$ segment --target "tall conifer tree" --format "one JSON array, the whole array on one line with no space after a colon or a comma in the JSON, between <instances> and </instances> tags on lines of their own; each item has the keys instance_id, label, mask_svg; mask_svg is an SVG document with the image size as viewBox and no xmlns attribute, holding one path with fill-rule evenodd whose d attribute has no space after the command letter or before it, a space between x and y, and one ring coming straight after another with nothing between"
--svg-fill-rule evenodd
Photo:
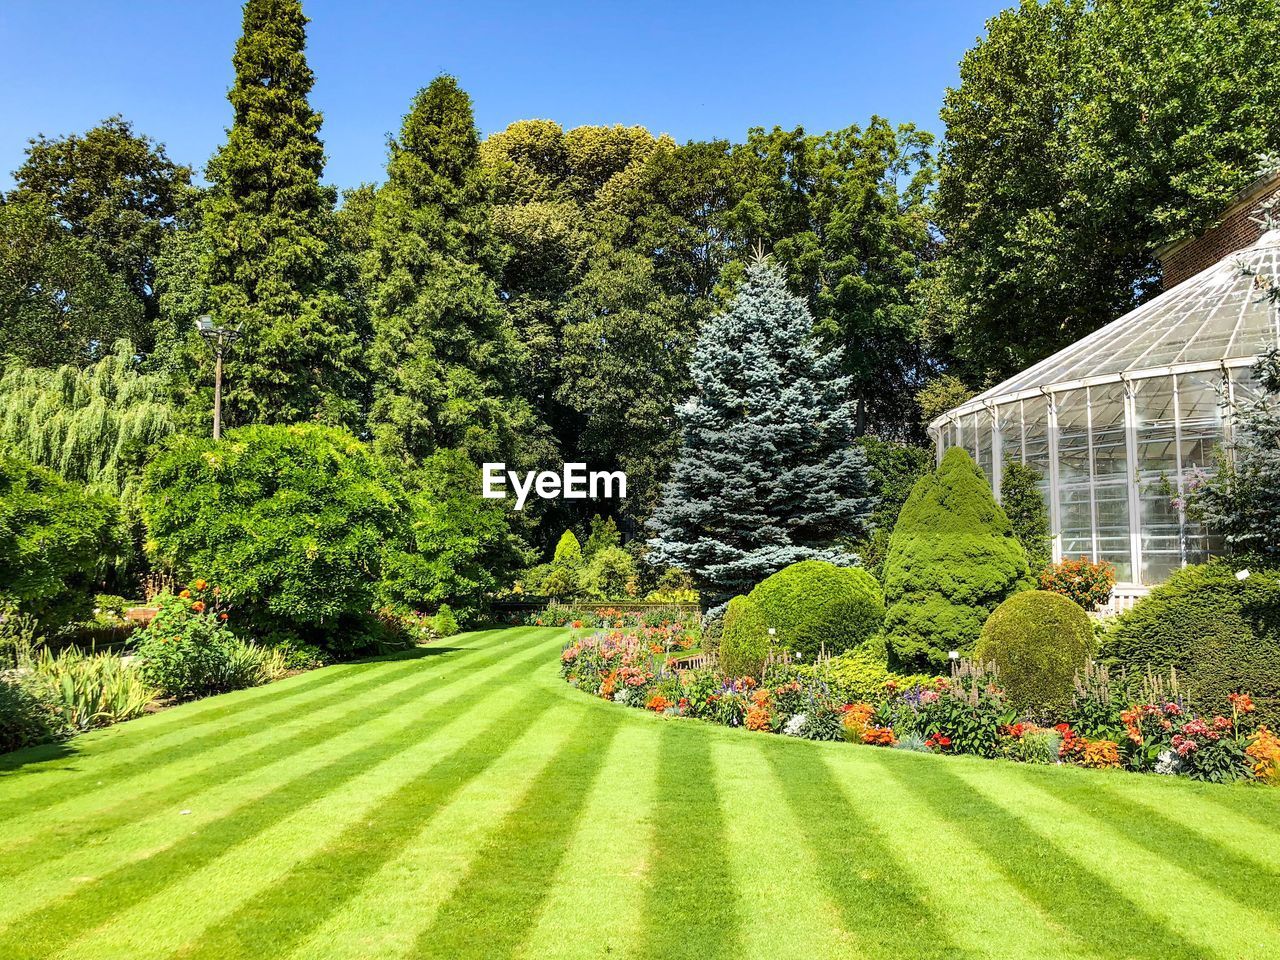
<instances>
[{"instance_id":1,"label":"tall conifer tree","mask_svg":"<svg viewBox=\"0 0 1280 960\"><path fill-rule=\"evenodd\" d=\"M209 252L203 264L212 311L218 323L241 326L242 336L230 353L226 375L225 408L230 423L314 421L341 423L355 419L360 391L360 347L354 311L341 286L340 263L329 242L336 193L320 184L325 157L318 133L323 119L307 102L314 79L304 54L306 18L298 0L246 0L242 34L234 55L236 78L229 96L235 115L225 144L208 164L207 176L212 186L202 211Z\"/></svg>"},{"instance_id":2,"label":"tall conifer tree","mask_svg":"<svg viewBox=\"0 0 1280 960\"><path fill-rule=\"evenodd\" d=\"M379 193L366 263L374 341L370 366L375 378L371 426L378 449L409 462L419 461L437 449L461 449L476 460L508 460L522 443L521 435L533 429L528 405L514 396L513 375L518 367L518 345L492 279L500 267L500 248L488 228L491 194L486 174L479 166L479 142L470 99L451 76L440 76L415 97L398 139L391 141L387 182Z\"/></svg>"},{"instance_id":3,"label":"tall conifer tree","mask_svg":"<svg viewBox=\"0 0 1280 960\"><path fill-rule=\"evenodd\" d=\"M813 558L852 566L858 559L841 545L861 535L870 510L865 453L853 443L857 416L847 377L839 375L843 359L839 349L823 353L813 339L813 320L803 301L789 293L779 269L761 257L751 267L730 309L706 323L695 348L691 371L698 393L679 411L684 431L681 452L650 524L653 565L679 567L692 573L704 595L714 604L722 603L790 563Z\"/></svg>"}]
</instances>

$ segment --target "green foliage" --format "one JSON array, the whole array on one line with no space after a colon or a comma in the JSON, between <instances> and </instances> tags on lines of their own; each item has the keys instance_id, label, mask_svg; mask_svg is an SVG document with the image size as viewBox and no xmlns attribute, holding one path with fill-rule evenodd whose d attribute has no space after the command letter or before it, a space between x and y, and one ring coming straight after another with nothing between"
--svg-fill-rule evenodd
<instances>
[{"instance_id":1,"label":"green foliage","mask_svg":"<svg viewBox=\"0 0 1280 960\"><path fill-rule=\"evenodd\" d=\"M634 590L637 573L635 561L627 551L618 546L606 546L598 549L590 555L581 572L581 587L590 598L603 600L622 599L628 597L628 587Z\"/></svg>"},{"instance_id":2,"label":"green foliage","mask_svg":"<svg viewBox=\"0 0 1280 960\"><path fill-rule=\"evenodd\" d=\"M441 637L449 637L458 633L460 628L451 608L448 604L442 604L432 619L432 629Z\"/></svg>"},{"instance_id":3,"label":"green foliage","mask_svg":"<svg viewBox=\"0 0 1280 960\"><path fill-rule=\"evenodd\" d=\"M868 464L868 479L875 506L869 517L870 535L857 543L857 549L865 568L880 580L883 575L883 568L892 531L902 507L917 479L932 470L934 454L929 449L882 439L871 435L859 437L857 443L865 452Z\"/></svg>"},{"instance_id":4,"label":"green foliage","mask_svg":"<svg viewBox=\"0 0 1280 960\"><path fill-rule=\"evenodd\" d=\"M119 655L110 653L87 654L74 647L66 649L55 655L46 648L32 664L36 681L43 689L43 696L70 731L81 732L131 719L143 714L154 697L154 691L136 669L125 664Z\"/></svg>"},{"instance_id":5,"label":"green foliage","mask_svg":"<svg viewBox=\"0 0 1280 960\"><path fill-rule=\"evenodd\" d=\"M1274 726L1280 722L1280 570L1251 566L1249 578L1237 580L1235 565L1217 561L1183 568L1122 616L1104 643L1102 654L1107 660L1139 675L1149 668L1159 672L1175 667L1181 690L1197 714L1231 713L1227 698L1231 692L1251 693L1257 706L1259 719Z\"/></svg>"},{"instance_id":6,"label":"green foliage","mask_svg":"<svg viewBox=\"0 0 1280 960\"><path fill-rule=\"evenodd\" d=\"M885 566L886 638L895 663L923 670L936 669L947 664L949 651L970 652L988 615L1011 594L1030 585L1025 551L1014 535L1009 519L995 502L987 482L964 449L952 448L946 453L937 472L917 480L894 529Z\"/></svg>"},{"instance_id":7,"label":"green foliage","mask_svg":"<svg viewBox=\"0 0 1280 960\"><path fill-rule=\"evenodd\" d=\"M621 535L612 516L602 519L597 515L591 520L590 533L583 551L584 558L590 559L599 550L608 547L621 547Z\"/></svg>"},{"instance_id":8,"label":"green foliage","mask_svg":"<svg viewBox=\"0 0 1280 960\"><path fill-rule=\"evenodd\" d=\"M286 671L286 653L247 643L235 637L224 622L225 612L217 609L215 591L198 580L192 588L182 591L182 595L164 594L157 598L158 613L143 632L136 648L142 678L166 696L182 700L263 684L281 676Z\"/></svg>"},{"instance_id":9,"label":"green foliage","mask_svg":"<svg viewBox=\"0 0 1280 960\"><path fill-rule=\"evenodd\" d=\"M23 613L12 599L0 593L0 673L24 666L30 659L33 651L43 639L38 621L33 616Z\"/></svg>"},{"instance_id":10,"label":"green foliage","mask_svg":"<svg viewBox=\"0 0 1280 960\"><path fill-rule=\"evenodd\" d=\"M1259 359L1252 372L1265 392L1256 399L1239 399L1233 412L1231 457L1223 459L1217 472L1192 490L1188 507L1191 514L1222 536L1230 553L1235 555L1260 554L1273 561L1280 556L1280 350L1273 349ZM1277 300L1278 289L1272 286L1272 300Z\"/></svg>"},{"instance_id":11,"label":"green foliage","mask_svg":"<svg viewBox=\"0 0 1280 960\"><path fill-rule=\"evenodd\" d=\"M355 422L365 371L354 306L345 291L344 258L334 244L332 219L335 191L320 184L325 155L318 134L322 118L307 102L314 78L304 55L306 21L299 0L247 0L243 9L243 33L235 46L235 81L228 95L234 114L227 140L207 165L208 192L201 203L203 238L202 282L207 289L209 310L220 324L240 327L243 336L227 354L224 412L230 424L318 421L334 424ZM206 384L213 378L209 351L202 350L198 381Z\"/></svg>"},{"instance_id":12,"label":"green foliage","mask_svg":"<svg viewBox=\"0 0 1280 960\"><path fill-rule=\"evenodd\" d=\"M555 548L553 559L553 564L560 567L575 568L581 564L583 553L577 537L571 530L565 530Z\"/></svg>"},{"instance_id":13,"label":"green foliage","mask_svg":"<svg viewBox=\"0 0 1280 960\"><path fill-rule=\"evenodd\" d=\"M498 502L481 498L479 468L459 451L439 451L411 475L419 485L410 494L411 509L407 531L388 545L380 592L383 602L422 610L448 603L469 621L485 604L485 598L507 583L527 561L527 547L513 532L506 512Z\"/></svg>"},{"instance_id":14,"label":"green foliage","mask_svg":"<svg viewBox=\"0 0 1280 960\"><path fill-rule=\"evenodd\" d=\"M788 292L780 269L763 259L752 267L731 308L702 328L691 368L699 393L682 407L683 443L660 505L649 520L651 565L688 569L708 601L717 605L791 563L807 559L850 562L842 543L861 534L870 509L864 453L852 444L856 411L848 396L851 381L841 374L842 351L822 351L812 337L813 320L803 302Z\"/></svg>"},{"instance_id":15,"label":"green foliage","mask_svg":"<svg viewBox=\"0 0 1280 960\"><path fill-rule=\"evenodd\" d=\"M120 497L127 509L136 507L137 488L145 460L156 445L175 430L173 412L166 399L167 389L164 376L142 371L133 343L122 339L89 368L69 364L54 369L14 366L0 374L0 441L34 463L55 470L64 478Z\"/></svg>"},{"instance_id":16,"label":"green foliage","mask_svg":"<svg viewBox=\"0 0 1280 960\"><path fill-rule=\"evenodd\" d=\"M1077 603L1057 593L1035 590L1015 594L996 608L984 625L975 650L978 662L993 664L1012 705L1039 716L1058 718L1071 705L1074 677L1093 654L1096 643L1089 617Z\"/></svg>"},{"instance_id":17,"label":"green foliage","mask_svg":"<svg viewBox=\"0 0 1280 960\"><path fill-rule=\"evenodd\" d=\"M87 615L96 586L122 548L118 538L118 505L105 494L90 493L47 470L0 449L0 589L22 610L38 618L47 629L60 628Z\"/></svg>"},{"instance_id":18,"label":"green foliage","mask_svg":"<svg viewBox=\"0 0 1280 960\"><path fill-rule=\"evenodd\" d=\"M1115 567L1107 561L1096 562L1082 556L1074 560L1067 558L1046 568L1039 576L1040 589L1063 595L1073 601L1086 611L1093 611L1109 601L1115 582Z\"/></svg>"},{"instance_id":19,"label":"green foliage","mask_svg":"<svg viewBox=\"0 0 1280 960\"><path fill-rule=\"evenodd\" d=\"M953 374L942 374L925 384L916 392L915 401L920 411L920 418L922 425L926 425L938 417L960 405L975 396L977 392Z\"/></svg>"},{"instance_id":20,"label":"green foliage","mask_svg":"<svg viewBox=\"0 0 1280 960\"><path fill-rule=\"evenodd\" d=\"M730 600L725 610L723 630L719 640L718 653L721 670L724 676L732 678L747 677L758 679L762 676L770 650L770 638L768 632L768 622L762 610L747 597L739 596Z\"/></svg>"},{"instance_id":21,"label":"green foliage","mask_svg":"<svg viewBox=\"0 0 1280 960\"><path fill-rule=\"evenodd\" d=\"M60 716L55 711L53 703L46 700L47 690L46 685L13 675L0 674L0 754L59 739L68 732Z\"/></svg>"},{"instance_id":22,"label":"green foliage","mask_svg":"<svg viewBox=\"0 0 1280 960\"><path fill-rule=\"evenodd\" d=\"M84 133L55 138L40 135L30 141L25 160L14 173L15 186L9 200L39 199L49 204L60 222L119 279L142 305L146 321L153 321L158 311L155 297L156 261L163 238L173 230L175 218L190 180L191 170L170 160L161 144L134 132L131 123L117 115ZM144 327L138 346L148 351L154 343Z\"/></svg>"},{"instance_id":23,"label":"green foliage","mask_svg":"<svg viewBox=\"0 0 1280 960\"><path fill-rule=\"evenodd\" d=\"M501 255L488 227L490 185L478 163L478 140L470 100L452 77L440 76L416 95L398 138L391 141L386 184L378 191L363 273L370 295L373 342L368 359L375 378L370 421L376 450L411 464L442 448L462 449L476 462L510 460L537 429L528 406L514 394L513 380L519 367L518 343L493 281Z\"/></svg>"},{"instance_id":24,"label":"green foliage","mask_svg":"<svg viewBox=\"0 0 1280 960\"><path fill-rule=\"evenodd\" d=\"M959 85L948 92L941 115L947 129L936 201L938 226L946 237L941 317L972 382L1006 377L1123 314L1158 288L1157 248L1212 224L1234 193L1254 179L1257 157L1280 146L1274 105L1280 100L1280 58L1257 51L1274 49L1280 6L1275 0L1114 0L1023 2L989 20L985 37L963 57Z\"/></svg>"},{"instance_id":25,"label":"green foliage","mask_svg":"<svg viewBox=\"0 0 1280 960\"><path fill-rule=\"evenodd\" d=\"M885 613L883 594L876 580L863 569L839 567L821 560L807 560L792 564L762 581L750 592L749 597L769 626L776 630L775 644L811 661L823 651L833 656L857 647L880 630Z\"/></svg>"},{"instance_id":26,"label":"green foliage","mask_svg":"<svg viewBox=\"0 0 1280 960\"><path fill-rule=\"evenodd\" d=\"M826 675L830 681L849 702L873 701L882 695L885 683L891 676L888 667L887 649L882 636L878 635L870 638L857 647L845 651L827 661L824 666Z\"/></svg>"},{"instance_id":27,"label":"green foliage","mask_svg":"<svg viewBox=\"0 0 1280 960\"><path fill-rule=\"evenodd\" d=\"M1017 461L1003 463L1001 478L1001 505L1009 519L1015 536L1025 549L1030 570L1034 573L1042 570L1049 564L1052 555L1051 546L1052 539L1048 508L1041 488L1042 478L1036 469Z\"/></svg>"},{"instance_id":28,"label":"green foliage","mask_svg":"<svg viewBox=\"0 0 1280 960\"><path fill-rule=\"evenodd\" d=\"M146 335L141 306L118 277L113 276L84 240L76 237L58 221L50 204L37 198L0 203L0 329L0 364L9 358L33 365L85 364L97 358L102 345L113 343L118 337L135 338Z\"/></svg>"},{"instance_id":29,"label":"green foliage","mask_svg":"<svg viewBox=\"0 0 1280 960\"><path fill-rule=\"evenodd\" d=\"M315 425L284 427L254 426L229 431L221 442L178 436L148 466L144 477L143 510L156 559L186 579L197 574L217 583L247 622L265 636L277 630L297 634L332 651L348 650L368 639L352 628L372 610L382 576L385 544L401 539L409 504L403 488L369 449L345 431Z\"/></svg>"},{"instance_id":30,"label":"green foliage","mask_svg":"<svg viewBox=\"0 0 1280 960\"><path fill-rule=\"evenodd\" d=\"M699 598L693 586L692 578L684 571L674 568L667 568L658 576L654 589L645 596L646 602L677 603L697 603Z\"/></svg>"}]
</instances>

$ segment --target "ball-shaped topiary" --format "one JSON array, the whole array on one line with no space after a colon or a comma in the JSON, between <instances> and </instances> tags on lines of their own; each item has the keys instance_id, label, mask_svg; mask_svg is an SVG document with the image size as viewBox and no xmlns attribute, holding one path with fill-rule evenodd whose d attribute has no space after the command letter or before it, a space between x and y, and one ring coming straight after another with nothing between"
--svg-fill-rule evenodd
<instances>
[{"instance_id":1,"label":"ball-shaped topiary","mask_svg":"<svg viewBox=\"0 0 1280 960\"><path fill-rule=\"evenodd\" d=\"M1274 725L1280 723L1280 569L1251 566L1248 578L1237 579L1237 565L1217 561L1183 568L1122 616L1104 642L1103 656L1107 662L1136 672L1177 670L1180 691L1197 713L1231 713L1227 698L1233 692L1251 693L1261 721Z\"/></svg>"},{"instance_id":2,"label":"ball-shaped topiary","mask_svg":"<svg viewBox=\"0 0 1280 960\"><path fill-rule=\"evenodd\" d=\"M1046 591L1026 591L1014 595L997 607L983 627L975 649L975 659L981 663L994 663L1010 702L1021 710L1040 716L1050 716L1070 705L1075 674L1094 653L1096 643L1089 615L1077 603L1059 594Z\"/></svg>"},{"instance_id":3,"label":"ball-shaped topiary","mask_svg":"<svg viewBox=\"0 0 1280 960\"><path fill-rule=\"evenodd\" d=\"M887 608L884 631L894 667L925 671L945 668L950 650L970 653L989 614L1009 596L1032 585L1025 551L981 471L962 448L948 449L936 473L918 480L900 514L891 537L884 575Z\"/></svg>"},{"instance_id":4,"label":"ball-shaped topiary","mask_svg":"<svg viewBox=\"0 0 1280 960\"><path fill-rule=\"evenodd\" d=\"M840 567L823 560L805 560L791 565L766 578L751 591L749 598L758 606L769 626L776 630L775 643L811 660L822 651L835 655L858 646L880 630L884 616L884 600L880 586L868 572L859 568Z\"/></svg>"},{"instance_id":5,"label":"ball-shaped topiary","mask_svg":"<svg viewBox=\"0 0 1280 960\"><path fill-rule=\"evenodd\" d=\"M725 611L718 652L721 669L725 676L733 678L747 676L759 679L762 675L770 651L770 640L767 623L760 608L746 596L737 596L730 600Z\"/></svg>"}]
</instances>

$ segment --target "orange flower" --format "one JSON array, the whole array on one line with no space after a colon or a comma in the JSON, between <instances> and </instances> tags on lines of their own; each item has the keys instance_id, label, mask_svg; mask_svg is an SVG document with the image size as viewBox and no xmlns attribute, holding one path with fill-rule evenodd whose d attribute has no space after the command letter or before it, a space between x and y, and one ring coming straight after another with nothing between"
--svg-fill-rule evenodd
<instances>
[{"instance_id":1,"label":"orange flower","mask_svg":"<svg viewBox=\"0 0 1280 960\"><path fill-rule=\"evenodd\" d=\"M1245 753L1252 763L1252 768L1255 778L1263 782L1280 785L1280 738L1263 724L1252 735Z\"/></svg>"},{"instance_id":2,"label":"orange flower","mask_svg":"<svg viewBox=\"0 0 1280 960\"><path fill-rule=\"evenodd\" d=\"M658 713L662 713L672 705L671 701L659 693L655 693L649 699L646 704L646 708Z\"/></svg>"},{"instance_id":3,"label":"orange flower","mask_svg":"<svg viewBox=\"0 0 1280 960\"><path fill-rule=\"evenodd\" d=\"M1109 740L1093 740L1085 742L1084 751L1081 761L1083 766L1095 768L1112 768L1120 766L1120 761L1117 744Z\"/></svg>"},{"instance_id":4,"label":"orange flower","mask_svg":"<svg viewBox=\"0 0 1280 960\"><path fill-rule=\"evenodd\" d=\"M206 589L208 585L207 581L203 579L196 579L192 585L196 591L202 591Z\"/></svg>"},{"instance_id":5,"label":"orange flower","mask_svg":"<svg viewBox=\"0 0 1280 960\"><path fill-rule=\"evenodd\" d=\"M748 730L757 731L769 730L770 726L770 713L767 707L758 705L750 708L746 715L745 725Z\"/></svg>"},{"instance_id":6,"label":"orange flower","mask_svg":"<svg viewBox=\"0 0 1280 960\"><path fill-rule=\"evenodd\" d=\"M191 597L191 592L189 589L185 589L180 592L179 596L180 598L187 599Z\"/></svg>"},{"instance_id":7,"label":"orange flower","mask_svg":"<svg viewBox=\"0 0 1280 960\"><path fill-rule=\"evenodd\" d=\"M191 609L196 612L200 613L204 612L205 608L205 602L197 600L191 604Z\"/></svg>"},{"instance_id":8,"label":"orange flower","mask_svg":"<svg viewBox=\"0 0 1280 960\"><path fill-rule=\"evenodd\" d=\"M219 614L218 620L225 622L228 618L228 615L225 611Z\"/></svg>"},{"instance_id":9,"label":"orange flower","mask_svg":"<svg viewBox=\"0 0 1280 960\"><path fill-rule=\"evenodd\" d=\"M862 734L862 743L871 745L892 746L898 741L894 734L892 728L884 727L867 727Z\"/></svg>"}]
</instances>

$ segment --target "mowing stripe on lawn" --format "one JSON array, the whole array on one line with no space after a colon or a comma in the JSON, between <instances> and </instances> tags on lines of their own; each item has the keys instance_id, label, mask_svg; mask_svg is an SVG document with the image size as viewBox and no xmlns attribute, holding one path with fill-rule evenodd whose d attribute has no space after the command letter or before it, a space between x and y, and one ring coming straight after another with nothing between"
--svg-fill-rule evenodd
<instances>
[{"instance_id":1,"label":"mowing stripe on lawn","mask_svg":"<svg viewBox=\"0 0 1280 960\"><path fill-rule=\"evenodd\" d=\"M579 707L562 699L540 722L508 745L494 765L464 785L444 808L424 820L408 845L370 877L355 894L290 955L290 960L366 960L370 957L406 957L411 955L420 932L432 923L438 911L469 872L474 859L527 796L541 774L570 739L573 721L583 716Z\"/></svg>"},{"instance_id":2,"label":"mowing stripe on lawn","mask_svg":"<svg viewBox=\"0 0 1280 960\"><path fill-rule=\"evenodd\" d=\"M410 839L427 819L460 787L482 773L500 754L494 738L504 730L516 735L539 721L554 700L527 690L514 702L496 689L441 725L422 729L411 746L285 818L244 847L232 849L208 865L181 877L160 893L73 944L68 953L108 960L128 960L142 950L179 957L257 957L262 943L271 943L273 955L284 955L360 889L366 879ZM188 908L163 926L148 921L158 899L177 896ZM474 722L480 710L491 724L478 728Z\"/></svg>"},{"instance_id":3,"label":"mowing stripe on lawn","mask_svg":"<svg viewBox=\"0 0 1280 960\"><path fill-rule=\"evenodd\" d=\"M447 804L468 782L484 773L501 755L492 745L517 736L541 720L554 701L537 691L528 691L460 745L377 801L377 806L365 812L269 886L258 891L235 911L200 933L199 938L173 955L188 960L221 960L237 956L254 956L258 943L269 942L275 955L282 955L305 938L330 915L353 897L366 880L410 842L425 820ZM506 695L497 691L474 705L474 713L489 709L489 701ZM452 723L473 725L472 710Z\"/></svg>"},{"instance_id":4,"label":"mowing stripe on lawn","mask_svg":"<svg viewBox=\"0 0 1280 960\"><path fill-rule=\"evenodd\" d=\"M1107 876L1137 908L1168 929L1171 935L1194 947L1201 955L1243 957L1260 954L1266 945L1280 943L1280 927L1269 918L1270 905L1260 898L1256 907L1242 906L1210 886L1198 882L1173 858L1173 847L1156 856L1120 836L1115 823L1063 809L1062 803L1021 776L1015 779L1006 777L993 789L986 772L967 765L957 775L991 802L1018 817L1031 829L1046 835L1053 832L1057 846L1071 850L1075 861L1098 874ZM1153 885L1150 879L1159 876L1162 882ZM1097 843L1098 837L1107 837L1107 843ZM1124 776L1118 770L1110 776Z\"/></svg>"},{"instance_id":5,"label":"mowing stripe on lawn","mask_svg":"<svg viewBox=\"0 0 1280 960\"><path fill-rule=\"evenodd\" d=\"M553 876L565 853L567 843L605 758L609 745L623 719L621 710L587 710L575 725L566 743L541 772L517 808L507 816L472 861L466 875L436 913L431 925L421 932L412 954L416 957L481 958L510 957L527 936L548 893L548 877Z\"/></svg>"},{"instance_id":6,"label":"mowing stripe on lawn","mask_svg":"<svg viewBox=\"0 0 1280 960\"><path fill-rule=\"evenodd\" d=\"M635 930L639 928L651 835L654 827L650 814L656 799L656 777L661 724L632 722L619 729L590 794L559 870L548 881L548 896L537 924L520 954L533 958L555 956L564 960L596 960L601 956L635 956Z\"/></svg>"},{"instance_id":7,"label":"mowing stripe on lawn","mask_svg":"<svg viewBox=\"0 0 1280 960\"><path fill-rule=\"evenodd\" d=\"M1126 957L1146 957L1156 953L1164 959L1206 960L1206 954L1135 904L1126 895L1126 891L1101 874L1091 871L1051 839L1055 832L1040 833L1030 828L1023 820L980 794L951 770L966 763L962 759L925 765L895 762L898 758L867 750L879 768L929 804L935 814L967 832L987 853L992 863L1042 909L1054 913L1081 944L1094 951ZM1016 774L1016 766L1000 764L998 769L1007 774ZM989 763L993 761L974 760L969 763Z\"/></svg>"},{"instance_id":8,"label":"mowing stripe on lawn","mask_svg":"<svg viewBox=\"0 0 1280 960\"><path fill-rule=\"evenodd\" d=\"M130 764L115 777L106 776L94 784L88 796L82 794L43 809L31 810L26 817L7 820L0 829L0 836L21 837L0 858L0 877L6 864L26 846L42 841L41 827L26 823L30 820L63 834L76 819L95 818L94 830L101 833L101 815L126 805L122 814L126 819L165 802L165 797L233 777L296 751L297 745L320 741L326 733L343 731L345 721L369 705L384 698L405 680L417 685L430 668L414 659L341 688L303 712L294 704L295 717L260 730L246 739L205 750L183 748L164 755L164 764L142 771ZM535 648L539 641L536 637L469 662L477 672ZM91 766L83 777L88 782L98 781ZM181 763L194 753L199 755L197 765ZM132 791L138 782L147 788L140 794ZM156 775L167 770L170 777ZM209 732L217 742L216 731Z\"/></svg>"},{"instance_id":9,"label":"mowing stripe on lawn","mask_svg":"<svg viewBox=\"0 0 1280 960\"><path fill-rule=\"evenodd\" d=\"M870 748L837 746L824 750L824 759L848 803L854 805L875 827L893 857L909 874L915 888L961 950L994 960L1025 960L1029 957L1062 956L1072 941L1053 912L1042 909L992 865L984 850L956 825L938 818L922 800L898 782L885 776L865 755ZM945 758L895 752L893 759L902 763L934 764L951 762ZM984 901L1001 904L999 911L974 911L966 891L981 891ZM1078 956L1094 956L1086 951Z\"/></svg>"},{"instance_id":10,"label":"mowing stripe on lawn","mask_svg":"<svg viewBox=\"0 0 1280 960\"><path fill-rule=\"evenodd\" d=\"M906 873L878 829L860 809L860 803L845 796L817 746L798 742L770 751L771 767L796 820L804 826L808 845L819 866L819 876L827 894L839 909L844 926L856 943L858 956L872 958L964 958L976 956L956 945L922 891Z\"/></svg>"},{"instance_id":11,"label":"mowing stripe on lawn","mask_svg":"<svg viewBox=\"0 0 1280 960\"><path fill-rule=\"evenodd\" d=\"M419 686L425 669L421 664L398 668L380 684L352 684L366 690L365 696L354 699L337 696L330 707L319 709L305 719L306 726L283 725L266 730L247 743L233 744L209 752L198 767L178 766L185 754L145 774L148 789L142 794L117 794L132 786L132 780L96 791L93 798L110 801L85 810L85 800L67 802L72 809L57 818L47 814L42 820L43 829L32 829L20 821L4 825L7 833L23 832L25 836L0 853L0 874L20 868L29 855L29 849L38 844L46 860L75 848L86 831L99 835L143 817L183 797L188 791L242 777L256 769L290 757L301 749L348 730L353 717L364 718L381 714L381 702L404 682ZM541 641L535 640L501 650L482 660L471 661L471 666L478 672L534 650ZM437 691L447 690L473 674L464 674L436 687ZM245 747L263 740L256 750L244 753ZM183 775L168 780L160 771Z\"/></svg>"},{"instance_id":12,"label":"mowing stripe on lawn","mask_svg":"<svg viewBox=\"0 0 1280 960\"><path fill-rule=\"evenodd\" d=\"M786 956L840 959L856 953L857 940L842 926L840 915L818 879L822 870L806 840L806 825L799 820L783 795L767 754L790 744L766 741L765 736L720 737L712 742L712 756L726 827L726 853L742 919L742 940L749 944L786 944Z\"/></svg>"},{"instance_id":13,"label":"mowing stripe on lawn","mask_svg":"<svg viewBox=\"0 0 1280 960\"><path fill-rule=\"evenodd\" d=\"M650 855L644 921L639 930L640 956L700 960L748 956L741 932L741 919L725 854L726 835L723 812L711 760L707 727L701 724L670 723L663 729L658 776L658 800L653 813L653 848Z\"/></svg>"},{"instance_id":14,"label":"mowing stripe on lawn","mask_svg":"<svg viewBox=\"0 0 1280 960\"><path fill-rule=\"evenodd\" d=\"M50 943L60 943L152 894L170 879L170 874L187 872L213 860L228 848L256 836L297 809L359 775L363 771L413 745L393 738L416 725L467 713L471 707L460 692L439 705L430 705L440 689L432 686L430 677L379 705L376 720L367 718L356 728L320 746L335 756L313 749L294 756L281 779L268 770L257 771L266 789L261 796L245 796L244 784L220 785L211 792L229 794L234 804L210 820L189 825L185 838L174 840L168 817L156 824L169 835L158 838L159 848L137 850L129 861L74 888L72 895L59 897L0 932L0 957L42 955L15 952L31 948L32 931L46 931ZM42 879L52 874L55 882L67 879L45 864L30 871L30 882L14 886L47 901L50 893L40 890ZM92 857L72 855L68 867L83 869L86 859L102 861L104 866L120 861L110 848L95 849ZM522 661L492 675L472 675L477 682L498 682L525 669ZM121 844L137 845L136 830L116 837ZM361 749L366 739L382 736Z\"/></svg>"},{"instance_id":15,"label":"mowing stripe on lawn","mask_svg":"<svg viewBox=\"0 0 1280 960\"><path fill-rule=\"evenodd\" d=\"M1036 777L1036 786L1059 802L1069 805L1086 817L1104 821L1110 829L1120 832L1128 841L1143 847L1153 855L1169 861L1176 850L1176 865L1248 908L1260 902L1280 905L1280 876L1275 859L1280 847L1272 847L1269 858L1255 848L1256 858L1240 856L1232 846L1212 840L1159 811L1134 802L1109 789L1101 790L1085 795L1074 785L1052 776Z\"/></svg>"},{"instance_id":16,"label":"mowing stripe on lawn","mask_svg":"<svg viewBox=\"0 0 1280 960\"><path fill-rule=\"evenodd\" d=\"M404 662L411 666L425 657L406 654L374 662L338 665L313 671L313 675L329 674L321 684L295 685L292 677L277 683L285 688L277 699L258 699L243 707L239 701L241 693L265 691L271 684L175 706L156 717L182 716L183 724L176 729L157 734L149 716L76 738L71 745L76 752L38 771L44 788L27 798L19 797L0 804L0 822L11 816L29 816L106 783L126 777L133 766L152 756L163 756L165 762L199 753L212 744L222 745L260 730L264 723L280 715L297 714L306 709L318 709L388 681L385 663ZM83 773L79 767L62 764L91 757L93 776ZM194 712L197 706L230 699L215 712ZM212 722L233 715L237 722L225 727ZM100 733L113 735L111 740L94 736Z\"/></svg>"}]
</instances>

